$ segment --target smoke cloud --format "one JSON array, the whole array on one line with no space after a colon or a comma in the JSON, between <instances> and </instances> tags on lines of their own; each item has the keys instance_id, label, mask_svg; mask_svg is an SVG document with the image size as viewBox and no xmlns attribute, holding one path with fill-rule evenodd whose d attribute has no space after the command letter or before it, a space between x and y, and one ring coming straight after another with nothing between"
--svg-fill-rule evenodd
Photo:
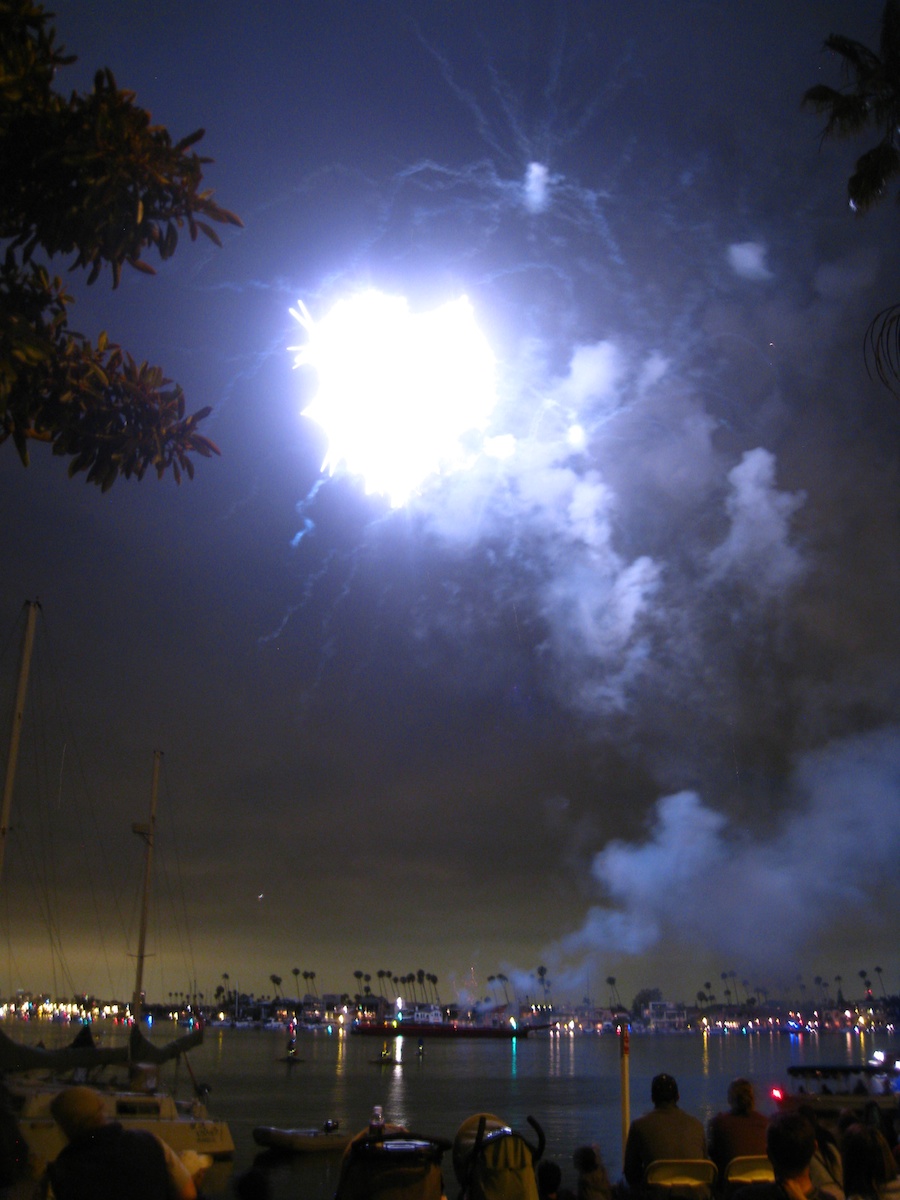
<instances>
[{"instance_id":1,"label":"smoke cloud","mask_svg":"<svg viewBox=\"0 0 900 1200\"><path fill-rule=\"evenodd\" d=\"M694 792L685 791L658 799L643 842L610 841L593 859L592 874L607 900L591 909L581 928L562 940L560 948L566 955L644 953L667 937L695 945L769 978L773 971L787 970L800 954L811 949L820 929L862 909L877 915L882 882L894 868L900 848L900 834L895 823L882 820L900 789L900 730L888 729L837 742L801 758L790 781L797 803L763 836L752 837Z\"/></svg>"}]
</instances>

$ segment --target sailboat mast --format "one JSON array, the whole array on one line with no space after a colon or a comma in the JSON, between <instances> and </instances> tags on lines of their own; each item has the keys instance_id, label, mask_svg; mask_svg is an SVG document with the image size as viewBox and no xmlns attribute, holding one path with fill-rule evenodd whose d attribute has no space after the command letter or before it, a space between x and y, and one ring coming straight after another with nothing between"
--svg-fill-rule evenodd
<instances>
[{"instance_id":1,"label":"sailboat mast","mask_svg":"<svg viewBox=\"0 0 900 1200\"><path fill-rule=\"evenodd\" d=\"M16 771L32 652L37 614L39 607L38 601L28 601L25 606L27 610L26 624L23 636L19 673L10 736L10 742L0 816L0 878L2 873L8 834L14 782Z\"/></svg>"},{"instance_id":2,"label":"sailboat mast","mask_svg":"<svg viewBox=\"0 0 900 1200\"><path fill-rule=\"evenodd\" d=\"M154 756L151 793L150 815L148 824L133 823L131 830L145 841L145 862L141 916L139 933L135 987L132 1004L132 1014L135 1025L139 1024L142 1006L143 971L149 910L154 840L160 764L163 753L159 750L154 750Z\"/></svg>"}]
</instances>

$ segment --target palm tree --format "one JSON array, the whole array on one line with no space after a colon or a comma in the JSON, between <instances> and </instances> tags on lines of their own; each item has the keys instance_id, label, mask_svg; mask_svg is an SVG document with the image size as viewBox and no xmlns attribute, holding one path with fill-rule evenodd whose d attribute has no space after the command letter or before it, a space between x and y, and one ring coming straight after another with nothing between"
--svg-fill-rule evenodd
<instances>
[{"instance_id":1,"label":"palm tree","mask_svg":"<svg viewBox=\"0 0 900 1200\"><path fill-rule=\"evenodd\" d=\"M861 43L834 33L825 40L825 47L839 56L850 82L841 91L821 83L807 90L803 98L804 104L827 117L823 138L855 136L871 130L879 140L858 158L847 185L850 208L855 212L864 212L884 197L892 180L900 173L900 0L887 0L882 13L878 54ZM870 323L865 336L865 358L867 369L896 395L900 386L900 303L882 310Z\"/></svg>"},{"instance_id":2,"label":"palm tree","mask_svg":"<svg viewBox=\"0 0 900 1200\"><path fill-rule=\"evenodd\" d=\"M825 40L825 48L837 54L851 83L840 91L820 83L804 92L803 102L817 113L828 115L823 137L845 137L862 133L871 128L879 137L874 147L857 159L856 172L848 180L848 200L853 211L864 211L883 198L890 179L900 172L900 152L898 148L898 125L900 121L900 1L887 0L881 17L880 55L859 42L839 34L832 34Z\"/></svg>"},{"instance_id":3,"label":"palm tree","mask_svg":"<svg viewBox=\"0 0 900 1200\"><path fill-rule=\"evenodd\" d=\"M501 984L503 988L506 1004L509 1005L510 1001L507 987L508 981L508 977L504 974L498 974L496 978Z\"/></svg>"},{"instance_id":4,"label":"palm tree","mask_svg":"<svg viewBox=\"0 0 900 1200\"><path fill-rule=\"evenodd\" d=\"M292 969L292 973L295 978L295 984L297 991L297 996L299 1002L301 999L299 983L300 970L297 966ZM304 976L305 979L305 973Z\"/></svg>"},{"instance_id":5,"label":"palm tree","mask_svg":"<svg viewBox=\"0 0 900 1200\"><path fill-rule=\"evenodd\" d=\"M883 981L882 974L883 974L881 966L875 966L874 969L875 973L878 975L881 988L884 998L886 998L886 992Z\"/></svg>"},{"instance_id":6,"label":"palm tree","mask_svg":"<svg viewBox=\"0 0 900 1200\"><path fill-rule=\"evenodd\" d=\"M740 994L737 987L736 974L736 970L730 970L729 975L732 981L732 986L736 1004L740 1005Z\"/></svg>"},{"instance_id":7,"label":"palm tree","mask_svg":"<svg viewBox=\"0 0 900 1200\"><path fill-rule=\"evenodd\" d=\"M281 989L282 979L279 975L271 974L270 978L275 990L275 999L278 998L279 989Z\"/></svg>"},{"instance_id":8,"label":"palm tree","mask_svg":"<svg viewBox=\"0 0 900 1200\"><path fill-rule=\"evenodd\" d=\"M429 980L432 986L436 1005L440 1005L439 995L437 990L438 976L433 973L429 976Z\"/></svg>"},{"instance_id":9,"label":"palm tree","mask_svg":"<svg viewBox=\"0 0 900 1200\"><path fill-rule=\"evenodd\" d=\"M545 1000L546 1000L548 984L547 981L547 969L545 965L540 965L537 969L537 975L540 981Z\"/></svg>"},{"instance_id":10,"label":"palm tree","mask_svg":"<svg viewBox=\"0 0 900 1200\"><path fill-rule=\"evenodd\" d=\"M620 1003L620 999L616 987L616 977L610 976L605 980L610 990L610 1007L611 1009Z\"/></svg>"}]
</instances>

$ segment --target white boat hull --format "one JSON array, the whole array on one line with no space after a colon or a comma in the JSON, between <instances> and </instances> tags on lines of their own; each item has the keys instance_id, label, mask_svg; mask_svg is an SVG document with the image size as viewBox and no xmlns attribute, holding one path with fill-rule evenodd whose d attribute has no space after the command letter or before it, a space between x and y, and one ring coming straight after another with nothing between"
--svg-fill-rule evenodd
<instances>
[{"instance_id":1,"label":"white boat hull","mask_svg":"<svg viewBox=\"0 0 900 1200\"><path fill-rule=\"evenodd\" d=\"M124 1127L143 1129L154 1133L162 1139L178 1154L190 1150L219 1159L233 1158L235 1146L227 1123L210 1118L203 1105L198 1102L181 1105L166 1093L129 1091L93 1085L104 1100L107 1118L120 1122ZM23 1136L29 1147L35 1173L41 1174L49 1161L53 1161L66 1143L65 1137L50 1113L50 1105L64 1085L52 1082L17 1079L8 1081L12 1104Z\"/></svg>"}]
</instances>

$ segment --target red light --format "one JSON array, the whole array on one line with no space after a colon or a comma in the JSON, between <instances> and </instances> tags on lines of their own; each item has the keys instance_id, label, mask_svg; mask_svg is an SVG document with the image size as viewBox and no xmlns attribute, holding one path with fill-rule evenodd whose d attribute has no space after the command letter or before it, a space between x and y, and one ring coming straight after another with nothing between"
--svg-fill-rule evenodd
<instances>
[{"instance_id":1,"label":"red light","mask_svg":"<svg viewBox=\"0 0 900 1200\"><path fill-rule=\"evenodd\" d=\"M772 1097L776 1102L780 1102L784 1096L780 1088L772 1088Z\"/></svg>"}]
</instances>

